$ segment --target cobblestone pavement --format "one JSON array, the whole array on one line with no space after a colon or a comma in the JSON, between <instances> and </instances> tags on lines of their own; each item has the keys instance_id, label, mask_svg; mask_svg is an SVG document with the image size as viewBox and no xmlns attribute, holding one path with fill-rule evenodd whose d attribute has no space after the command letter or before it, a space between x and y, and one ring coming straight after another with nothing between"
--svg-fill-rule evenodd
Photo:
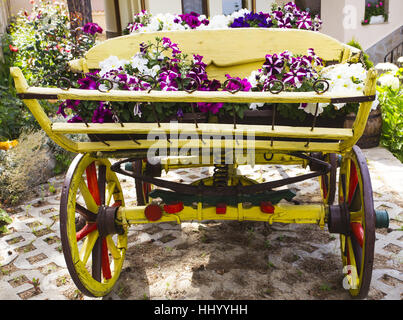
<instances>
[{"instance_id":1,"label":"cobblestone pavement","mask_svg":"<svg viewBox=\"0 0 403 320\"><path fill-rule=\"evenodd\" d=\"M270 251L270 265L275 267L270 279L270 288L261 289L257 283L250 291L249 279L253 279L258 283L261 276L267 281L267 272L257 268L258 262L253 265L242 265L242 274L228 272L233 266L226 267L224 259L231 259L233 252L241 252L235 240L230 256L226 255L226 250L219 251L210 249L213 241L203 241L203 251L198 258L203 260L209 256L210 261L195 266L190 262L181 269L166 267L161 259L148 262L144 249L165 255L171 262L179 259L192 261L193 247L188 245L192 235L204 230L213 231L201 235L208 238L216 230L223 233L227 228L226 222L211 224L191 222L179 225L163 224L132 226L129 233L129 247L121 278L113 290L105 299L228 299L232 298L275 299L349 299L349 295L343 289L336 294L324 294L334 289L323 285L316 291L312 291L314 287L306 284L309 280L290 280L290 273L285 268L298 266L298 275L305 274L308 261L330 261L329 257L339 259L338 238L322 231L321 236L326 237L327 241L319 241L314 232L294 225L274 226L267 232L259 234L267 244L281 243L281 250ZM20 206L12 216L13 222L8 226L10 232L0 237L0 300L11 299L15 300L36 299L41 300L92 299L82 295L75 287L68 273L61 249L58 214L59 208L59 195L63 177L57 177L50 180L48 185L53 185L57 192L52 195L45 194ZM401 300L403 292L403 231L403 165L383 148L365 149L372 181L376 209L386 209L391 217L389 230L378 229L376 235L374 268L369 299ZM269 180L301 173L304 169L293 166L256 166L243 168L243 173L252 178ZM320 202L318 180L310 180L293 186L297 192L297 200L304 201ZM192 181L206 176L210 173L205 169L182 170L170 171L167 176L174 180ZM127 205L135 204L134 183L123 177L122 183ZM299 241L296 251L282 244L295 243L295 230L304 234L304 240ZM242 229L243 235L257 237L250 229ZM138 280L134 274L128 277L128 271L141 271ZM244 295L234 295L237 290L244 291ZM337 278L337 286L341 287L341 278ZM220 263L214 266L214 259L218 259ZM143 264L136 262L138 258L143 259ZM138 248L142 254L136 257ZM316 277L314 285L319 285ZM259 294L252 294L253 289ZM232 280L228 278L231 273ZM126 281L126 286L121 285Z\"/></svg>"}]
</instances>

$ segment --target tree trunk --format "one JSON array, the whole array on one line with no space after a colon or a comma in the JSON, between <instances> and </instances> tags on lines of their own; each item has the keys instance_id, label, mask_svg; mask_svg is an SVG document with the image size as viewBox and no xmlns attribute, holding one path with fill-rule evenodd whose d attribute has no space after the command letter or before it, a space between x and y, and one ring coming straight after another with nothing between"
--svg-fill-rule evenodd
<instances>
[{"instance_id":1,"label":"tree trunk","mask_svg":"<svg viewBox=\"0 0 403 320\"><path fill-rule=\"evenodd\" d=\"M89 22L92 22L92 13L91 0L67 0L68 8L70 13L72 24L72 28L76 28L84 25Z\"/></svg>"}]
</instances>

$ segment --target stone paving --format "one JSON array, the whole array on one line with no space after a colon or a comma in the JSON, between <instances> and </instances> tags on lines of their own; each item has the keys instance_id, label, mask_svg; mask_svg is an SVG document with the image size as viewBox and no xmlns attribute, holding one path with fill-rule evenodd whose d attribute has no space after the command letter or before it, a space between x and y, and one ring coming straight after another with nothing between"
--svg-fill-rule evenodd
<instances>
[{"instance_id":1,"label":"stone paving","mask_svg":"<svg viewBox=\"0 0 403 320\"><path fill-rule=\"evenodd\" d=\"M60 187L63 177L57 177L50 180L49 184L54 186L57 191L54 195L44 195L20 206L18 212L11 215L13 221L8 227L10 232L0 237L0 300L22 300L29 299L44 300L93 299L84 296L76 289L68 273L61 248L58 213ZM377 230L375 248L376 260L382 260L382 269L374 269L371 285L371 289L380 293L377 299L390 300L401 300L403 296L403 234L402 230L403 220L403 165L382 147L364 150L370 170L376 209L386 209L391 217L389 230L381 229ZM183 243L183 230L190 227L199 229L201 224L192 222L179 225L166 224L131 226L129 234L130 241L128 251L139 244L152 242L152 246L170 248L177 247ZM244 167L243 174L256 179L274 179L295 175L305 170L294 166L285 167L277 166L255 166L254 168ZM181 169L168 172L167 178L189 182L209 175L209 170L205 168L188 170ZM297 199L307 194L314 203L320 201L317 179L292 186L297 192ZM338 237L326 246L311 244L312 251L300 253L305 257L322 258L331 250L338 247ZM123 177L122 184L127 205L135 205L134 183ZM155 299L164 298L151 285L148 289L148 298ZM192 299L210 298L210 296L201 296L197 291L184 297ZM115 290L106 298L119 299L120 295Z\"/></svg>"}]
</instances>

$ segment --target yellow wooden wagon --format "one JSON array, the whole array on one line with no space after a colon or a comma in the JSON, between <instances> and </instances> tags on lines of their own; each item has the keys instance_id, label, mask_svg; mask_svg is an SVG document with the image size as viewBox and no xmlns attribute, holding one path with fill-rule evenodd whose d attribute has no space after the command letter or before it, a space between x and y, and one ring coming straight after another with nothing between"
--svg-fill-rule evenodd
<instances>
[{"instance_id":1,"label":"yellow wooden wagon","mask_svg":"<svg viewBox=\"0 0 403 320\"><path fill-rule=\"evenodd\" d=\"M340 233L341 254L351 296L366 297L370 285L374 255L375 228L387 225L387 213L374 211L370 177L364 156L355 144L362 135L375 95L376 72L369 69L363 91L353 97L345 93L313 92L273 92L179 91L127 91L111 90L105 92L76 89L29 87L19 68L11 68L17 91L43 129L61 147L78 154L67 172L61 196L60 221L63 251L70 274L76 285L85 295L102 296L111 291L119 276L126 252L128 228L132 224L198 220L228 220L318 224L322 228L326 225L331 233ZM103 101L164 102L285 103L320 103L361 102L353 128L326 128L313 125L304 127L277 125L273 113L271 125L256 125L233 123L197 123L177 123L177 131L186 134L195 134L197 138L189 140L169 134L173 124L157 121L153 123L52 123L41 107L37 99L48 98ZM310 31L294 30L242 28L223 30L208 30L164 32L164 36L179 44L184 52L200 54L204 57L209 75L220 80L225 80L225 74L230 73L245 77L262 65L265 55L289 50L295 54L303 54L311 47L327 63L359 62L361 52L326 35ZM124 36L108 40L89 50L84 58L70 62L71 68L78 72L88 72L99 67L99 63L112 55L128 60L142 43L162 35L158 32ZM281 180L258 183L237 174L236 166L243 164L252 151L256 164L300 165L312 169L308 174ZM296 205L290 202L286 204L281 199L292 200L290 193L275 188L315 177L319 177L323 204ZM214 175L188 185L165 181L159 178L161 170L194 166L214 166ZM138 206L130 207L125 205L123 192L116 173L125 174L136 179ZM146 154L156 146L156 140L143 138L151 132L169 137L158 141L169 151L159 164L151 164ZM198 164L189 161L193 156L171 152L184 147L199 150ZM108 136L87 142L77 142L67 138L67 134L85 134L97 137ZM232 153L232 164L225 163L225 153L214 154L213 150L225 150L229 147ZM333 205L336 189L336 176L338 168L338 201ZM248 132L253 132L254 140L247 139ZM108 158L121 159L112 165ZM131 170L122 166L128 163L133 164ZM124 139L112 139L112 134ZM206 140L205 134L214 138Z\"/></svg>"}]
</instances>

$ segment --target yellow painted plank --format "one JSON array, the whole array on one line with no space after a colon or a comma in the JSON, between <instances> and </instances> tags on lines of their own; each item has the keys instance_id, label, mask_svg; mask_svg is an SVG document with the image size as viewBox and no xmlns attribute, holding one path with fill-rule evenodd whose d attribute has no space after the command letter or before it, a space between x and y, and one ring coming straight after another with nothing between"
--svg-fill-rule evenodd
<instances>
[{"instance_id":1,"label":"yellow painted plank","mask_svg":"<svg viewBox=\"0 0 403 320\"><path fill-rule=\"evenodd\" d=\"M157 123L124 123L123 127L118 123L91 123L88 128L84 123L52 123L52 132L64 134L68 133L87 134L107 134L147 134L151 133L180 134L229 135L243 135L266 136L280 137L301 138L316 138L338 140L342 140L353 137L352 129L346 128L326 128L318 127L313 130L309 127L275 126L273 131L271 126L265 125L236 125L236 130L232 124L199 123L197 129L193 123L162 123L160 128Z\"/></svg>"},{"instance_id":2,"label":"yellow painted plank","mask_svg":"<svg viewBox=\"0 0 403 320\"><path fill-rule=\"evenodd\" d=\"M90 49L85 56L89 70L99 68L99 62L104 60L113 55L128 60L139 51L139 45L143 42L152 41L157 37L167 37L179 45L180 50L189 54L198 54L204 57L203 61L208 65L207 72L209 72L210 65L225 67L216 77L220 80L225 79L225 73L232 73L232 66L245 64L264 59L266 54L278 53L288 50L295 54L306 54L309 48L314 48L316 53L323 59L327 61L340 61L345 45L333 38L322 33L304 30L295 30L256 28L235 28L237 29L211 30L173 31L133 34L108 40Z\"/></svg>"}]
</instances>

